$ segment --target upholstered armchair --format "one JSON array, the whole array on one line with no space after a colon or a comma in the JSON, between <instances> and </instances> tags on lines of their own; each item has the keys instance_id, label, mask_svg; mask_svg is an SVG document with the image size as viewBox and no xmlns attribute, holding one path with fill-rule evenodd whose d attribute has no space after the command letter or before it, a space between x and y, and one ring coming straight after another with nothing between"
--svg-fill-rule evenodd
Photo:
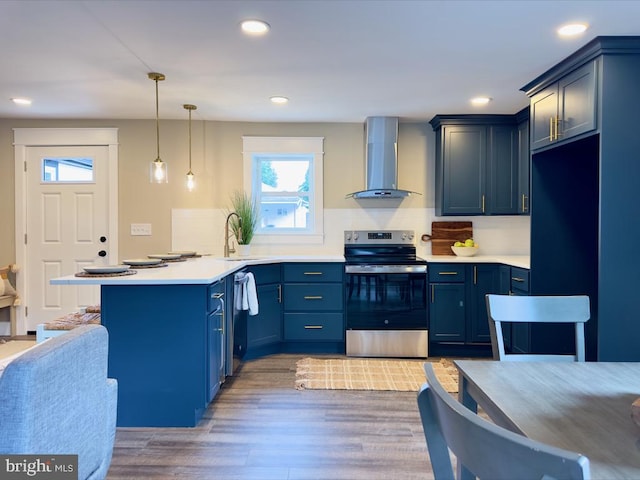
<instances>
[{"instance_id":1,"label":"upholstered armchair","mask_svg":"<svg viewBox=\"0 0 640 480\"><path fill-rule=\"evenodd\" d=\"M117 380L107 378L108 340L107 330L101 325L86 325L36 345L7 364L0 376L0 453L7 454L78 455L78 479L105 479L111 461L116 431Z\"/></svg>"}]
</instances>

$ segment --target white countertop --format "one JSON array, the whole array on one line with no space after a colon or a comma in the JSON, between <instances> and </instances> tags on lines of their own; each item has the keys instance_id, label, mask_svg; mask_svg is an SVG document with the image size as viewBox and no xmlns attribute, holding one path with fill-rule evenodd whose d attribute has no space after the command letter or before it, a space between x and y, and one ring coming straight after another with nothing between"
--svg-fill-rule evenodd
<instances>
[{"instance_id":1,"label":"white countertop","mask_svg":"<svg viewBox=\"0 0 640 480\"><path fill-rule=\"evenodd\" d=\"M291 262L344 262L344 257L340 255L313 255L285 256L263 256L231 257L227 259L219 257L209 257L193 258L180 262L170 262L167 267L137 269L134 275L104 277L78 277L71 275L52 279L49 283L58 285L71 284L116 285L154 285L187 284L209 284L249 265ZM499 263L528 269L530 264L529 256L479 255L472 257L463 257L440 255L423 257L428 263Z\"/></svg>"},{"instance_id":2,"label":"white countertop","mask_svg":"<svg viewBox=\"0 0 640 480\"><path fill-rule=\"evenodd\" d=\"M528 269L530 268L530 257L527 255L478 255L470 257L461 257L453 255L430 255L422 257L429 263L498 263Z\"/></svg>"},{"instance_id":3,"label":"white countertop","mask_svg":"<svg viewBox=\"0 0 640 480\"><path fill-rule=\"evenodd\" d=\"M136 269L137 274L122 276L98 277L78 277L72 275L51 279L50 284L134 285L208 284L216 281L248 265L253 265L288 262L343 262L345 258L341 255L332 256L328 255L306 256L265 256L231 257L227 259L219 257L209 257L193 258L178 262L170 262L167 267L153 268L144 268Z\"/></svg>"}]
</instances>

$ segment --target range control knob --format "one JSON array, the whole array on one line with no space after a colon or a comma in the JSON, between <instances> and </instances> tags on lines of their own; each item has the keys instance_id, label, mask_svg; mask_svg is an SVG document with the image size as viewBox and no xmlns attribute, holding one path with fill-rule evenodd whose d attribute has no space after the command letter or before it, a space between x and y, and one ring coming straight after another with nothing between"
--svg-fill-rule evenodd
<instances>
[{"instance_id":1,"label":"range control knob","mask_svg":"<svg viewBox=\"0 0 640 480\"><path fill-rule=\"evenodd\" d=\"M414 237L414 234L413 233L409 233L408 237L409 239L409 240L413 241Z\"/></svg>"},{"instance_id":2,"label":"range control knob","mask_svg":"<svg viewBox=\"0 0 640 480\"><path fill-rule=\"evenodd\" d=\"M407 239L407 235L406 233L402 233L401 237L403 241Z\"/></svg>"},{"instance_id":3,"label":"range control knob","mask_svg":"<svg viewBox=\"0 0 640 480\"><path fill-rule=\"evenodd\" d=\"M353 235L353 239L354 241L358 240L359 235L358 233L354 233Z\"/></svg>"},{"instance_id":4,"label":"range control knob","mask_svg":"<svg viewBox=\"0 0 640 480\"><path fill-rule=\"evenodd\" d=\"M351 235L350 233L346 233L345 237L346 241L350 241L351 239Z\"/></svg>"}]
</instances>

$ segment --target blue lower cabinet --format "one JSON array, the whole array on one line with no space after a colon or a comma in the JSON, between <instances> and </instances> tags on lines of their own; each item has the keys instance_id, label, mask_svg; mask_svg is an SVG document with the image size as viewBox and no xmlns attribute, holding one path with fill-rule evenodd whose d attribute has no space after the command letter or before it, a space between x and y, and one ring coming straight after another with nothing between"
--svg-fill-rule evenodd
<instances>
[{"instance_id":1,"label":"blue lower cabinet","mask_svg":"<svg viewBox=\"0 0 640 480\"><path fill-rule=\"evenodd\" d=\"M285 263L283 267L284 293L284 345L287 352L311 352L344 353L344 336L345 336L343 287L344 263Z\"/></svg>"},{"instance_id":2,"label":"blue lower cabinet","mask_svg":"<svg viewBox=\"0 0 640 480\"><path fill-rule=\"evenodd\" d=\"M430 324L429 328L430 350L434 355L470 355L489 356L491 352L491 344L485 296L490 293L499 293L502 285L506 280L506 271L496 264L485 264L435 263L429 265L429 293L430 297L429 312Z\"/></svg>"},{"instance_id":3,"label":"blue lower cabinet","mask_svg":"<svg viewBox=\"0 0 640 480\"><path fill-rule=\"evenodd\" d=\"M217 341L209 335L212 320L209 316L209 285L134 285L118 286L102 285L101 290L102 322L109 332L109 353L108 376L118 380L118 406L117 425L121 427L194 427L201 418L214 387L208 374L218 366L209 364L210 354Z\"/></svg>"}]
</instances>

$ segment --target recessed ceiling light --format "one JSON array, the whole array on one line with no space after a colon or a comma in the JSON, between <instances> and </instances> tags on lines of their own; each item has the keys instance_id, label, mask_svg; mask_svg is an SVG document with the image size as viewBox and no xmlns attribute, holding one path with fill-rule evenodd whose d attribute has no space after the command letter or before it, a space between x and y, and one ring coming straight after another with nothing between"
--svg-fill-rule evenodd
<instances>
[{"instance_id":1,"label":"recessed ceiling light","mask_svg":"<svg viewBox=\"0 0 640 480\"><path fill-rule=\"evenodd\" d=\"M263 21L259 20L246 20L241 23L241 27L242 31L248 34L255 35L260 35L264 34L268 32L270 28L269 24Z\"/></svg>"},{"instance_id":2,"label":"recessed ceiling light","mask_svg":"<svg viewBox=\"0 0 640 480\"><path fill-rule=\"evenodd\" d=\"M480 96L482 97L476 97L471 99L471 103L474 105L480 106L488 104L492 99L489 97Z\"/></svg>"},{"instance_id":3,"label":"recessed ceiling light","mask_svg":"<svg viewBox=\"0 0 640 480\"><path fill-rule=\"evenodd\" d=\"M32 101L30 99L24 98L20 98L16 97L18 98L11 98L11 101L18 105L24 105L26 106L31 105Z\"/></svg>"},{"instance_id":4,"label":"recessed ceiling light","mask_svg":"<svg viewBox=\"0 0 640 480\"><path fill-rule=\"evenodd\" d=\"M284 104L288 103L289 99L287 97L281 96L273 96L271 97L270 98L271 102L275 104Z\"/></svg>"},{"instance_id":5,"label":"recessed ceiling light","mask_svg":"<svg viewBox=\"0 0 640 480\"><path fill-rule=\"evenodd\" d=\"M575 23L569 24L564 25L557 30L557 33L561 36L573 36L578 35L586 31L588 27L588 25L584 23Z\"/></svg>"}]
</instances>

